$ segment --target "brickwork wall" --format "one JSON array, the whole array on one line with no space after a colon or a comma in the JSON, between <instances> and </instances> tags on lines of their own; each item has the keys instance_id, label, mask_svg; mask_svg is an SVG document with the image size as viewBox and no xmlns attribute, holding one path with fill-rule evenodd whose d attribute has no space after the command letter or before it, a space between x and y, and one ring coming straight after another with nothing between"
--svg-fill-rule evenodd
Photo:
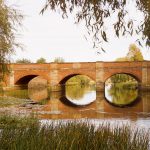
<instances>
[{"instance_id":1,"label":"brickwork wall","mask_svg":"<svg viewBox=\"0 0 150 150\"><path fill-rule=\"evenodd\" d=\"M145 61L143 62L91 62L71 63L59 63L39 64L10 64L11 72L7 78L7 86L11 86L16 84L18 80L29 75L33 75L40 76L47 80L49 85L56 85L60 83L64 79L69 76L77 75L77 74L81 75L85 75L89 77L98 83L103 83L110 77L115 74L120 73L124 73L129 74L136 78L139 82L150 85L150 61Z\"/></svg>"}]
</instances>

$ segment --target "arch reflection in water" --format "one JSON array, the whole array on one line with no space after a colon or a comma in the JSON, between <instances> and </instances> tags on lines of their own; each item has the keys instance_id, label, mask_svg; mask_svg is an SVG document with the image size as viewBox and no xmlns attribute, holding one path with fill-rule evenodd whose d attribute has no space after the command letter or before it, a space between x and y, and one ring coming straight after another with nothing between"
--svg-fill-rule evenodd
<instances>
[{"instance_id":1,"label":"arch reflection in water","mask_svg":"<svg viewBox=\"0 0 150 150\"><path fill-rule=\"evenodd\" d=\"M95 83L93 82L89 82L92 81L88 78L84 76L80 75L78 76L76 76L71 79L68 80L65 87L65 97L68 101L74 105L79 106L81 106L88 105L96 100L96 98ZM93 83L91 84L87 84L83 83L86 81L87 82L88 80L88 83ZM74 82L75 80L76 82L76 83ZM82 80L82 85L81 83ZM74 83L76 84L73 84Z\"/></svg>"},{"instance_id":2,"label":"arch reflection in water","mask_svg":"<svg viewBox=\"0 0 150 150\"><path fill-rule=\"evenodd\" d=\"M48 96L48 92L47 88L40 88L42 89L38 88L32 88L28 89L28 95L31 100L38 102L40 102L44 100L47 100Z\"/></svg>"},{"instance_id":3,"label":"arch reflection in water","mask_svg":"<svg viewBox=\"0 0 150 150\"><path fill-rule=\"evenodd\" d=\"M47 84L47 80L44 79L40 77L36 77L31 80L30 81L28 84L28 95L31 100L38 102L42 102L43 100L47 100L48 96L49 96L48 93Z\"/></svg>"},{"instance_id":4,"label":"arch reflection in water","mask_svg":"<svg viewBox=\"0 0 150 150\"><path fill-rule=\"evenodd\" d=\"M105 83L105 97L107 101L117 106L126 106L130 104L131 104L137 100L138 96L138 81L133 77L127 74L118 74L114 75L108 79L107 80Z\"/></svg>"}]
</instances>

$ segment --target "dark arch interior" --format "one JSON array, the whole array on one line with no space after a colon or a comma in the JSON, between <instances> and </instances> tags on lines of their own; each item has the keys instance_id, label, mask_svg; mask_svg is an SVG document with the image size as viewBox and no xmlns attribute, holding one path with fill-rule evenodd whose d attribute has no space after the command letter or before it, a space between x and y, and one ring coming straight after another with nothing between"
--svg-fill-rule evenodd
<instances>
[{"instance_id":1,"label":"dark arch interior","mask_svg":"<svg viewBox=\"0 0 150 150\"><path fill-rule=\"evenodd\" d=\"M26 76L25 76L18 80L15 84L18 85L27 85L31 79L35 78L36 77L38 76L36 75L28 75Z\"/></svg>"}]
</instances>

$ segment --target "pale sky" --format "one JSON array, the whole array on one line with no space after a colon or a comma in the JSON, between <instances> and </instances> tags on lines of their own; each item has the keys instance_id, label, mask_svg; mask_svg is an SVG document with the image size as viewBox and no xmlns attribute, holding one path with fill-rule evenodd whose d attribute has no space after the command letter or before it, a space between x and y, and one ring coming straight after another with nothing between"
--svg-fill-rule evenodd
<instances>
[{"instance_id":1,"label":"pale sky","mask_svg":"<svg viewBox=\"0 0 150 150\"><path fill-rule=\"evenodd\" d=\"M34 62L41 57L46 58L47 62L51 62L57 57L63 57L66 62L80 62L109 61L113 61L119 57L124 57L128 51L128 48L131 43L134 43L137 37L126 37L118 39L119 38L112 37L110 41L104 45L106 53L97 54L97 50L93 48L93 44L85 39L84 36L86 33L84 24L80 25L74 24L74 20L72 16L68 19L62 19L61 15L50 11L46 11L43 16L39 13L43 6L46 0L7 0L9 3L9 5L17 5L17 9L21 10L21 12L25 15L25 19L23 21L23 28L17 32L21 35L17 37L18 41L24 45L24 52L16 48L16 55L12 57L14 60L18 59L25 58L29 59ZM140 48L145 60L150 60L150 50L144 48Z\"/></svg>"}]
</instances>

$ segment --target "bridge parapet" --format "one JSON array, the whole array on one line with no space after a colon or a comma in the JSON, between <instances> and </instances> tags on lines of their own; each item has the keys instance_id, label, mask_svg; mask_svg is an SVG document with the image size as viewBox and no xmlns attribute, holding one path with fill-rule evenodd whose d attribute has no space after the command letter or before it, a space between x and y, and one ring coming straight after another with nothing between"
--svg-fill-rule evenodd
<instances>
[{"instance_id":1,"label":"bridge parapet","mask_svg":"<svg viewBox=\"0 0 150 150\"><path fill-rule=\"evenodd\" d=\"M44 77L48 82L48 84L52 86L61 84L61 81L65 81L71 77L75 75L85 75L96 81L97 87L104 89L104 85L105 81L113 75L115 74L122 73L129 74L136 78L139 81L140 85L146 86L150 86L150 61L143 61L139 62L83 62L63 63L57 63L37 64L9 64L11 72L7 78L7 86L14 86L17 81L23 78L25 79L28 75L28 81L29 79L29 75L32 79L32 77L39 76Z\"/></svg>"},{"instance_id":2,"label":"bridge parapet","mask_svg":"<svg viewBox=\"0 0 150 150\"><path fill-rule=\"evenodd\" d=\"M47 64L34 64L30 63L32 64L11 64L12 67L13 65L13 69L14 71L21 70L25 70L23 71L28 70L49 70L50 67L49 66L51 65Z\"/></svg>"},{"instance_id":3,"label":"bridge parapet","mask_svg":"<svg viewBox=\"0 0 150 150\"><path fill-rule=\"evenodd\" d=\"M75 62L71 63L51 63L50 66L51 70L55 69L60 70L75 69L85 69L94 68L92 69L96 68L95 64L97 63L93 62L85 62L87 63L83 62L79 62L81 63Z\"/></svg>"}]
</instances>

